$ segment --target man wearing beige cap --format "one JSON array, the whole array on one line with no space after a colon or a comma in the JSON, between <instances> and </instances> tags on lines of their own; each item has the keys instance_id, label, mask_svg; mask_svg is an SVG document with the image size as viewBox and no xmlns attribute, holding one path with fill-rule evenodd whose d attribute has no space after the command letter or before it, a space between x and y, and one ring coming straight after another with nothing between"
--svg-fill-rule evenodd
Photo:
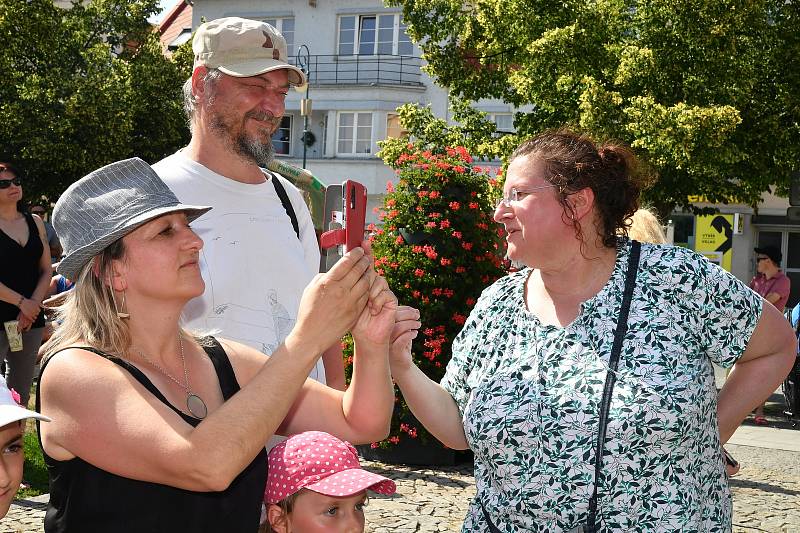
<instances>
[{"instance_id":1,"label":"man wearing beige cap","mask_svg":"<svg viewBox=\"0 0 800 533\"><path fill-rule=\"evenodd\" d=\"M189 145L152 166L182 202L196 202L214 207L210 214L192 225L205 242L200 265L207 286L204 295L189 302L184 313L185 324L190 330L215 331L270 354L283 340L295 323L302 291L318 272L319 251L309 211L299 191L287 179L263 169L274 156L271 137L278 128L285 109L285 100L289 87L306 83L304 72L287 62L286 39L268 23L227 16L199 26L192 43L195 57L193 73L184 86L184 103L192 134ZM340 347L328 351L309 376L314 379L344 388L344 376Z\"/></svg>"}]
</instances>

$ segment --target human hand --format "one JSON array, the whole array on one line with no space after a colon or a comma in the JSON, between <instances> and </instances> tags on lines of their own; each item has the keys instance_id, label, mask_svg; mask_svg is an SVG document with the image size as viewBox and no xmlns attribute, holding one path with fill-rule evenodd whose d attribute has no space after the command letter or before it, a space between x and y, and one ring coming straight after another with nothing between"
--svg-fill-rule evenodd
<instances>
[{"instance_id":1,"label":"human hand","mask_svg":"<svg viewBox=\"0 0 800 533\"><path fill-rule=\"evenodd\" d=\"M384 277L377 276L370 289L368 304L359 316L351 332L356 343L368 342L374 344L380 344L387 346L391 340L391 335L396 319L395 314L397 307L397 298L390 289Z\"/></svg>"},{"instance_id":2,"label":"human hand","mask_svg":"<svg viewBox=\"0 0 800 533\"><path fill-rule=\"evenodd\" d=\"M32 321L36 319L41 311L41 307L39 303L34 300L28 298L24 298L19 307L21 313Z\"/></svg>"},{"instance_id":3,"label":"human hand","mask_svg":"<svg viewBox=\"0 0 800 533\"><path fill-rule=\"evenodd\" d=\"M295 326L290 334L291 340L299 343L308 344L320 353L335 342L339 341L344 333L352 327L365 307L369 297L370 282L368 272L371 268L371 258L365 255L361 248L357 248L344 255L326 274L318 274L305 289L302 296Z\"/></svg>"},{"instance_id":4,"label":"human hand","mask_svg":"<svg viewBox=\"0 0 800 533\"><path fill-rule=\"evenodd\" d=\"M31 327L34 321L26 316L21 312L18 314L17 321L18 321L17 328L18 332L23 333L28 331Z\"/></svg>"},{"instance_id":5,"label":"human hand","mask_svg":"<svg viewBox=\"0 0 800 533\"><path fill-rule=\"evenodd\" d=\"M392 374L406 370L413 365L411 350L412 342L418 335L418 331L421 326L420 318L420 314L418 310L409 306L398 306L395 316L395 323L391 333L390 356L390 363Z\"/></svg>"}]
</instances>

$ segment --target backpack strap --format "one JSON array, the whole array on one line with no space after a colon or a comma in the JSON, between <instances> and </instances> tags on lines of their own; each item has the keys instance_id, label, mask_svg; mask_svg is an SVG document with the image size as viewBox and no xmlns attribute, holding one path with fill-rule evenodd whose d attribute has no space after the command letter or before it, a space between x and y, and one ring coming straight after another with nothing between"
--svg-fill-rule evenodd
<instances>
[{"instance_id":1,"label":"backpack strap","mask_svg":"<svg viewBox=\"0 0 800 533\"><path fill-rule=\"evenodd\" d=\"M294 231L300 240L299 226L296 214L285 189L278 176L271 172L271 180L285 210L291 221Z\"/></svg>"}]
</instances>

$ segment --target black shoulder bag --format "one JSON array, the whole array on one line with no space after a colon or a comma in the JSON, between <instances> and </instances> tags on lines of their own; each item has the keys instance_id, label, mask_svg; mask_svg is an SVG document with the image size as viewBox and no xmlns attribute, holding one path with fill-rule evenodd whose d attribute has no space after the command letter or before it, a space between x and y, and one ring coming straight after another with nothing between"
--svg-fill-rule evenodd
<instances>
[{"instance_id":1,"label":"black shoulder bag","mask_svg":"<svg viewBox=\"0 0 800 533\"><path fill-rule=\"evenodd\" d=\"M628 317L638 269L641 246L640 242L631 239L631 246L626 275L625 285L621 307L616 326L612 348L609 360L609 369L607 373L600 407L598 433L595 460L595 480L592 495L589 502L587 522L572 529L566 533L595 533L599 530L597 522L598 488L602 472L603 457L611 399L623 341L628 329ZM480 502L484 517L491 533L502 533L493 523L484 505Z\"/></svg>"}]
</instances>

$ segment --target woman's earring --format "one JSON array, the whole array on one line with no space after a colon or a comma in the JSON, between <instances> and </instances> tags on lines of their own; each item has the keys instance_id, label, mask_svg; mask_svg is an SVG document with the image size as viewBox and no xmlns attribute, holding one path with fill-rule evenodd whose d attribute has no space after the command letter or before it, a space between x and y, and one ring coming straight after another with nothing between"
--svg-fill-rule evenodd
<instances>
[{"instance_id":1,"label":"woman's earring","mask_svg":"<svg viewBox=\"0 0 800 533\"><path fill-rule=\"evenodd\" d=\"M113 288L111 288L112 301L113 301L116 313L118 318L122 319L126 319L130 318L130 314L124 311L125 307L125 290L122 291L123 295L122 296L122 303L121 307L118 307L115 297Z\"/></svg>"}]
</instances>

